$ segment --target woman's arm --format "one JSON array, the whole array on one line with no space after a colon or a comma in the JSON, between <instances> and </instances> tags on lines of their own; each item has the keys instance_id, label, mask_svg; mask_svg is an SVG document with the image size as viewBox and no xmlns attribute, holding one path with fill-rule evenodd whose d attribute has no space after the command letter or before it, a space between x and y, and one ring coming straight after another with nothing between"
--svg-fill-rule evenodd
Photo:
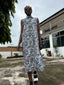
<instances>
[{"instance_id":1,"label":"woman's arm","mask_svg":"<svg viewBox=\"0 0 64 85\"><path fill-rule=\"evenodd\" d=\"M18 46L19 46L22 41L22 37L23 27L23 23L21 19L21 27L20 36Z\"/></svg>"},{"instance_id":2,"label":"woman's arm","mask_svg":"<svg viewBox=\"0 0 64 85\"><path fill-rule=\"evenodd\" d=\"M39 47L41 51L42 48L42 42L40 32L39 20L37 17L37 25L38 33L39 43Z\"/></svg>"}]
</instances>

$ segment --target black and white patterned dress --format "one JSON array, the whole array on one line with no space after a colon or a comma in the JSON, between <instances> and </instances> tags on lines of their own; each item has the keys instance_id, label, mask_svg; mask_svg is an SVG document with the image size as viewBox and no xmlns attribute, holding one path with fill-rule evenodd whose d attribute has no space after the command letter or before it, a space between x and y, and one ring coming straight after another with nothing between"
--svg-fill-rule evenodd
<instances>
[{"instance_id":1,"label":"black and white patterned dress","mask_svg":"<svg viewBox=\"0 0 64 85\"><path fill-rule=\"evenodd\" d=\"M22 45L23 51L24 61L25 71L28 72L33 71L31 72L36 71L43 71L45 66L42 55L41 54L39 47L38 33L37 28L37 18L35 18L31 16L28 16L24 19L22 19L23 23L23 27L22 40Z\"/></svg>"}]
</instances>

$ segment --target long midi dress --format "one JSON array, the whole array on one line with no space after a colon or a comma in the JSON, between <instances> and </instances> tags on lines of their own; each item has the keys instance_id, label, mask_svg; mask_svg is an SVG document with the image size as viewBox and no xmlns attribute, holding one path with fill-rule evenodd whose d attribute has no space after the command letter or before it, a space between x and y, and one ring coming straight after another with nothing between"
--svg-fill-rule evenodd
<instances>
[{"instance_id":1,"label":"long midi dress","mask_svg":"<svg viewBox=\"0 0 64 85\"><path fill-rule=\"evenodd\" d=\"M31 16L27 16L26 18L22 19L23 23L23 27L22 40L22 47L23 51L24 61L25 71L28 72L33 71L31 72L38 71L43 71L45 66L45 64L43 60L43 58L40 51L39 44L38 36L37 25L37 18L35 18Z\"/></svg>"}]
</instances>

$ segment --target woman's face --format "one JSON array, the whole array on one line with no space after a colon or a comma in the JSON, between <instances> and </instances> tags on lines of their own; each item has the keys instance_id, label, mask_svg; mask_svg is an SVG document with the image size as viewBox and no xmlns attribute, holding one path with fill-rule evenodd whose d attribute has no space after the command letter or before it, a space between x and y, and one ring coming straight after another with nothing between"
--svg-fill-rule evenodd
<instances>
[{"instance_id":1,"label":"woman's face","mask_svg":"<svg viewBox=\"0 0 64 85\"><path fill-rule=\"evenodd\" d=\"M32 11L31 7L26 7L25 10L26 15L29 16L31 15Z\"/></svg>"}]
</instances>

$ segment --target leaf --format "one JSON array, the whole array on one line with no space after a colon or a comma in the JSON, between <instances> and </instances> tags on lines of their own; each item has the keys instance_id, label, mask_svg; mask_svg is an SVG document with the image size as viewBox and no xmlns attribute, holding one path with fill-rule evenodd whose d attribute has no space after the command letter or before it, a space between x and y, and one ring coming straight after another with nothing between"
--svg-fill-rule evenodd
<instances>
[{"instance_id":1,"label":"leaf","mask_svg":"<svg viewBox=\"0 0 64 85\"><path fill-rule=\"evenodd\" d=\"M0 43L6 44L4 43L7 42L7 43L10 42L11 43L12 42L11 37L10 28L8 27L12 26L12 23L10 17L12 14L13 19L14 18L15 8L15 3L19 3L18 2L17 0L7 0L3 1L5 0L0 0L1 1L0 6ZM11 13L11 14L10 14L10 13Z\"/></svg>"}]
</instances>

